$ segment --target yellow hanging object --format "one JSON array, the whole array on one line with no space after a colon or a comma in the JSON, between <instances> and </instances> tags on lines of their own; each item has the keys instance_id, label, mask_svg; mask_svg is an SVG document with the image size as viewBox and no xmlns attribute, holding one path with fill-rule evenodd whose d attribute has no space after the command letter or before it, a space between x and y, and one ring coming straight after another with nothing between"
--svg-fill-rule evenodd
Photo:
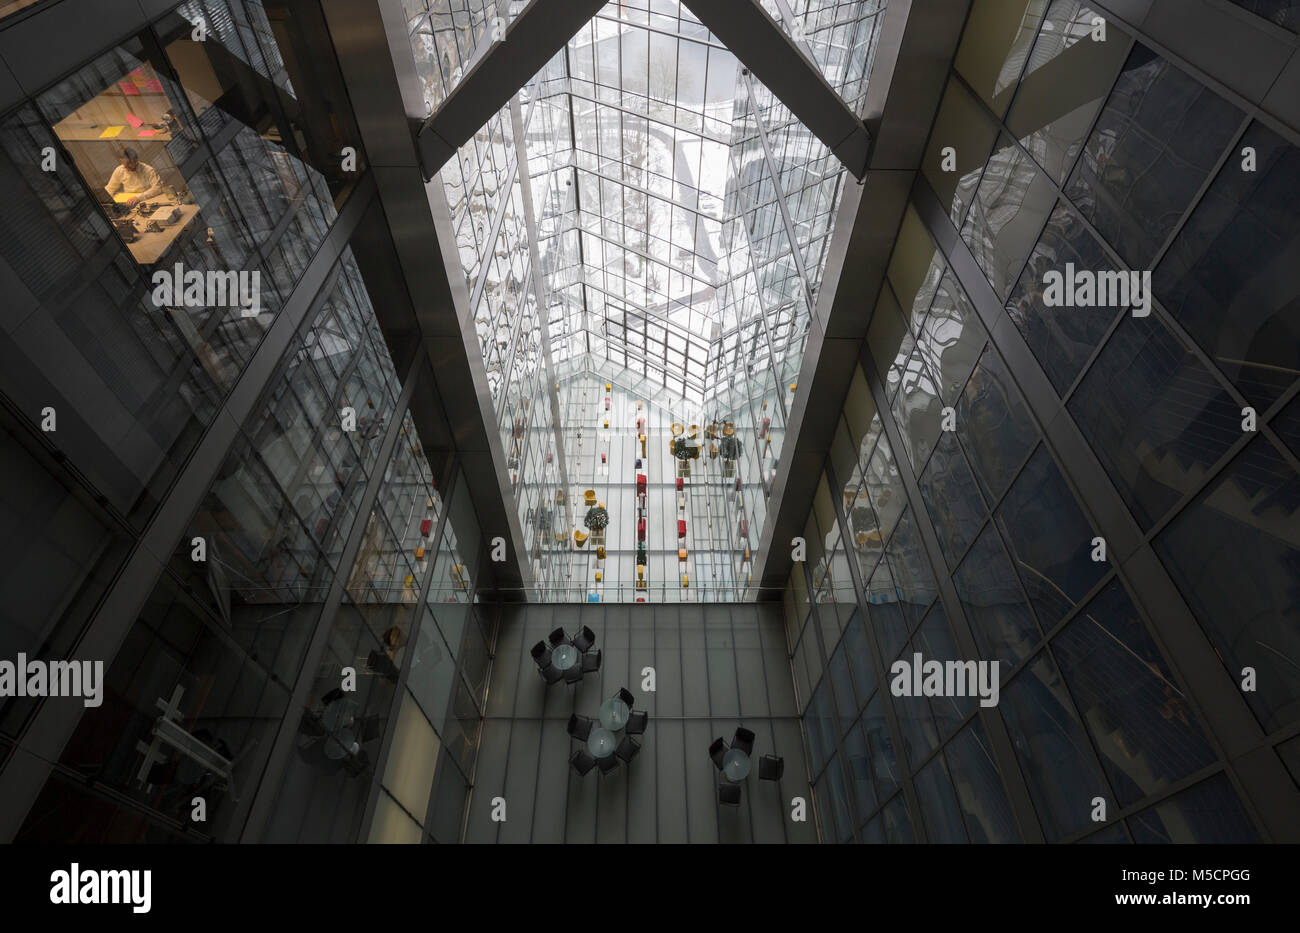
<instances>
[{"instance_id":1,"label":"yellow hanging object","mask_svg":"<svg viewBox=\"0 0 1300 933\"><path fill-rule=\"evenodd\" d=\"M715 444L710 444L710 454L711 458L716 459L719 453L719 447Z\"/></svg>"},{"instance_id":2,"label":"yellow hanging object","mask_svg":"<svg viewBox=\"0 0 1300 933\"><path fill-rule=\"evenodd\" d=\"M790 391L793 392L796 390L797 386L797 381L790 383L789 388Z\"/></svg>"},{"instance_id":3,"label":"yellow hanging object","mask_svg":"<svg viewBox=\"0 0 1300 933\"><path fill-rule=\"evenodd\" d=\"M414 581L414 576L409 574L405 578L405 587L409 589L413 587Z\"/></svg>"},{"instance_id":4,"label":"yellow hanging object","mask_svg":"<svg viewBox=\"0 0 1300 933\"><path fill-rule=\"evenodd\" d=\"M612 389L612 385L610 382L606 382L605 387L606 392L610 392Z\"/></svg>"},{"instance_id":5,"label":"yellow hanging object","mask_svg":"<svg viewBox=\"0 0 1300 933\"><path fill-rule=\"evenodd\" d=\"M637 565L637 574L638 580L644 580L644 570L645 569L643 565Z\"/></svg>"},{"instance_id":6,"label":"yellow hanging object","mask_svg":"<svg viewBox=\"0 0 1300 933\"><path fill-rule=\"evenodd\" d=\"M603 546L598 546L596 552L596 556L598 560L602 560L606 559L606 548Z\"/></svg>"},{"instance_id":7,"label":"yellow hanging object","mask_svg":"<svg viewBox=\"0 0 1300 933\"><path fill-rule=\"evenodd\" d=\"M688 431L688 437L692 439L698 437L699 432L699 428L698 424L690 424Z\"/></svg>"},{"instance_id":8,"label":"yellow hanging object","mask_svg":"<svg viewBox=\"0 0 1300 933\"><path fill-rule=\"evenodd\" d=\"M608 419L604 419L603 426L605 429L609 429L609 421Z\"/></svg>"},{"instance_id":9,"label":"yellow hanging object","mask_svg":"<svg viewBox=\"0 0 1300 933\"><path fill-rule=\"evenodd\" d=\"M689 588L689 574L682 574L682 588Z\"/></svg>"},{"instance_id":10,"label":"yellow hanging object","mask_svg":"<svg viewBox=\"0 0 1300 933\"><path fill-rule=\"evenodd\" d=\"M595 571L595 582L599 583L603 580L601 571Z\"/></svg>"},{"instance_id":11,"label":"yellow hanging object","mask_svg":"<svg viewBox=\"0 0 1300 933\"><path fill-rule=\"evenodd\" d=\"M414 555L417 560L421 560L425 558L426 549L423 547L416 547L414 550Z\"/></svg>"},{"instance_id":12,"label":"yellow hanging object","mask_svg":"<svg viewBox=\"0 0 1300 933\"><path fill-rule=\"evenodd\" d=\"M574 536L575 544L580 548L584 546L590 535L580 530L574 530Z\"/></svg>"},{"instance_id":13,"label":"yellow hanging object","mask_svg":"<svg viewBox=\"0 0 1300 933\"><path fill-rule=\"evenodd\" d=\"M751 559L751 555L750 548L746 547L744 551L744 561L748 561Z\"/></svg>"},{"instance_id":14,"label":"yellow hanging object","mask_svg":"<svg viewBox=\"0 0 1300 933\"><path fill-rule=\"evenodd\" d=\"M645 434L640 434L639 437L641 449L643 459L646 455L646 444L647 438Z\"/></svg>"},{"instance_id":15,"label":"yellow hanging object","mask_svg":"<svg viewBox=\"0 0 1300 933\"><path fill-rule=\"evenodd\" d=\"M684 427L681 423L673 422L670 427L671 432L674 437L680 436L684 432Z\"/></svg>"},{"instance_id":16,"label":"yellow hanging object","mask_svg":"<svg viewBox=\"0 0 1300 933\"><path fill-rule=\"evenodd\" d=\"M733 422L728 421L724 424L723 431L724 435L729 437L734 436L735 431Z\"/></svg>"},{"instance_id":17,"label":"yellow hanging object","mask_svg":"<svg viewBox=\"0 0 1300 933\"><path fill-rule=\"evenodd\" d=\"M642 401L638 399L637 404L637 410L641 410L642 408Z\"/></svg>"},{"instance_id":18,"label":"yellow hanging object","mask_svg":"<svg viewBox=\"0 0 1300 933\"><path fill-rule=\"evenodd\" d=\"M596 492L592 489L584 490L584 501L587 506L594 506L596 503Z\"/></svg>"}]
</instances>

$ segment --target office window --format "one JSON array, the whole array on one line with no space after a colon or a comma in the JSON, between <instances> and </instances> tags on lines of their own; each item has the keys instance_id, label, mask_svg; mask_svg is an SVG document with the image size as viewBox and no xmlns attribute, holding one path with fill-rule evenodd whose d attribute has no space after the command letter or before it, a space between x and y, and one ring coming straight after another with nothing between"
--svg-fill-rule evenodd
<instances>
[{"instance_id":1,"label":"office window","mask_svg":"<svg viewBox=\"0 0 1300 933\"><path fill-rule=\"evenodd\" d=\"M993 503L999 499L1016 470L1028 455L1039 435L1003 362L995 349L990 346L984 352L956 406L958 436L984 492Z\"/></svg>"},{"instance_id":2,"label":"office window","mask_svg":"<svg viewBox=\"0 0 1300 933\"><path fill-rule=\"evenodd\" d=\"M958 807L952 783L941 755L937 755L916 775L915 786L928 843L964 843L968 842L961 813Z\"/></svg>"},{"instance_id":3,"label":"office window","mask_svg":"<svg viewBox=\"0 0 1300 933\"><path fill-rule=\"evenodd\" d=\"M1048 4L1047 0L1005 0L995 3L977 3L972 5L953 65L999 119L1005 114L1022 72Z\"/></svg>"},{"instance_id":4,"label":"office window","mask_svg":"<svg viewBox=\"0 0 1300 933\"><path fill-rule=\"evenodd\" d=\"M1156 538L1155 549L1224 661L1230 677L1239 683L1242 667L1253 667L1257 673L1257 689L1242 694L1268 731L1295 721L1300 712L1300 600L1296 599L1296 568L1300 553L1293 536L1280 531L1294 528L1300 508L1300 477L1267 437L1258 437Z\"/></svg>"},{"instance_id":5,"label":"office window","mask_svg":"<svg viewBox=\"0 0 1300 933\"><path fill-rule=\"evenodd\" d=\"M1051 642L1062 673L1098 749L1107 774L1121 804L1127 806L1212 763L1214 758L1180 685L1151 638L1121 583L1115 579Z\"/></svg>"},{"instance_id":6,"label":"office window","mask_svg":"<svg viewBox=\"0 0 1300 933\"><path fill-rule=\"evenodd\" d=\"M1253 147L1258 161L1256 172L1242 172L1238 156L1229 159L1179 234L1154 275L1153 287L1170 312L1259 411L1265 410L1294 382L1300 369L1300 287L1293 259L1300 240L1300 151L1257 122L1245 133L1236 150Z\"/></svg>"},{"instance_id":7,"label":"office window","mask_svg":"<svg viewBox=\"0 0 1300 933\"><path fill-rule=\"evenodd\" d=\"M1142 527L1148 527L1161 518L1241 436L1241 410L1186 346L1153 315L1145 318L1122 317L1112 336L1073 394L1067 408Z\"/></svg>"},{"instance_id":8,"label":"office window","mask_svg":"<svg viewBox=\"0 0 1300 933\"><path fill-rule=\"evenodd\" d=\"M1129 36L1102 11L1080 0L1054 0L1047 12L1007 119L1007 126L1024 147L1058 184L1063 183L1101 106L1117 76L1129 46ZM1092 37L1094 16L1107 18L1105 41L1095 41Z\"/></svg>"},{"instance_id":9,"label":"office window","mask_svg":"<svg viewBox=\"0 0 1300 933\"><path fill-rule=\"evenodd\" d=\"M999 299L1004 301L1014 284L1052 206L1055 195L1049 180L1016 145L1010 137L1003 133L990 159L962 230L962 236Z\"/></svg>"},{"instance_id":10,"label":"office window","mask_svg":"<svg viewBox=\"0 0 1300 933\"><path fill-rule=\"evenodd\" d=\"M1258 842L1259 838L1226 776L1219 774L1160 803L1128 819L1128 825L1136 844L1205 843L1213 844Z\"/></svg>"},{"instance_id":11,"label":"office window","mask_svg":"<svg viewBox=\"0 0 1300 933\"><path fill-rule=\"evenodd\" d=\"M922 171L941 202L946 206L953 224L960 228L997 134L996 123L959 80L950 76L938 111L923 162ZM955 171L944 171L944 149L952 147Z\"/></svg>"},{"instance_id":12,"label":"office window","mask_svg":"<svg viewBox=\"0 0 1300 933\"><path fill-rule=\"evenodd\" d=\"M1146 269L1242 122L1241 112L1138 42L1131 52L1079 160L1065 193L1133 269Z\"/></svg>"},{"instance_id":13,"label":"office window","mask_svg":"<svg viewBox=\"0 0 1300 933\"><path fill-rule=\"evenodd\" d=\"M918 484L945 559L950 568L956 566L967 548L979 532L987 512L970 468L953 432L944 432Z\"/></svg>"},{"instance_id":14,"label":"office window","mask_svg":"<svg viewBox=\"0 0 1300 933\"><path fill-rule=\"evenodd\" d=\"M1042 628L1046 630L1067 613L1101 578L1110 564L1092 559L1094 531L1045 446L1040 444L996 510L996 521Z\"/></svg>"},{"instance_id":15,"label":"office window","mask_svg":"<svg viewBox=\"0 0 1300 933\"><path fill-rule=\"evenodd\" d=\"M1111 305L1092 307L1047 306L1043 299L1046 275L1050 270L1065 276L1067 263L1077 270L1117 271L1098 241L1069 206L1062 201L1052 213L1005 308L1059 394L1064 395L1120 313L1129 309Z\"/></svg>"},{"instance_id":16,"label":"office window","mask_svg":"<svg viewBox=\"0 0 1300 933\"><path fill-rule=\"evenodd\" d=\"M961 657L949 627L946 614L941 603L936 602L913 637L912 644L913 650L921 653L925 660L937 660L942 662L968 660ZM977 699L974 695L933 697L928 698L941 741L946 740L976 707Z\"/></svg>"},{"instance_id":17,"label":"office window","mask_svg":"<svg viewBox=\"0 0 1300 933\"><path fill-rule=\"evenodd\" d=\"M921 326L917 339L917 352L928 365L937 382L939 394L945 404L953 405L977 362L985 342L985 331L972 304L953 274L949 270L941 280L929 312Z\"/></svg>"},{"instance_id":18,"label":"office window","mask_svg":"<svg viewBox=\"0 0 1300 933\"><path fill-rule=\"evenodd\" d=\"M951 781L956 793L970 841L976 843L1013 843L1021 841L1006 795L1004 784L981 723L976 719L948 744L944 752Z\"/></svg>"},{"instance_id":19,"label":"office window","mask_svg":"<svg viewBox=\"0 0 1300 933\"><path fill-rule=\"evenodd\" d=\"M1020 583L1004 551L996 529L988 523L953 575L953 582L979 647L982 659L996 659L1012 667L1027 656L1039 639L1039 632L1030 609L1025 603Z\"/></svg>"},{"instance_id":20,"label":"office window","mask_svg":"<svg viewBox=\"0 0 1300 933\"><path fill-rule=\"evenodd\" d=\"M1073 708L1058 670L1045 651L1037 656L1010 684L1003 687L999 705L1047 840L1055 841L1090 827L1093 798L1102 797L1113 811L1115 800L1096 761L1095 755Z\"/></svg>"}]
</instances>

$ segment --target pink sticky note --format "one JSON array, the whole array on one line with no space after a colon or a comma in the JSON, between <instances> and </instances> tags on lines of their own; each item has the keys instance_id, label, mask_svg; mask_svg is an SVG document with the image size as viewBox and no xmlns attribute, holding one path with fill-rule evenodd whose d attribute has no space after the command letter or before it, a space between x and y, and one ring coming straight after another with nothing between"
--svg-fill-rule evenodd
<instances>
[{"instance_id":1,"label":"pink sticky note","mask_svg":"<svg viewBox=\"0 0 1300 933\"><path fill-rule=\"evenodd\" d=\"M144 90L155 93L163 93L163 87L160 80L154 79L146 81L143 86Z\"/></svg>"},{"instance_id":2,"label":"pink sticky note","mask_svg":"<svg viewBox=\"0 0 1300 933\"><path fill-rule=\"evenodd\" d=\"M133 127L138 129L143 123L141 119L129 113L125 118L126 122L130 124Z\"/></svg>"},{"instance_id":3,"label":"pink sticky note","mask_svg":"<svg viewBox=\"0 0 1300 933\"><path fill-rule=\"evenodd\" d=\"M154 129L148 129L146 130L139 130L137 133L137 138L142 138L151 137L157 135L158 131Z\"/></svg>"},{"instance_id":4,"label":"pink sticky note","mask_svg":"<svg viewBox=\"0 0 1300 933\"><path fill-rule=\"evenodd\" d=\"M135 96L139 96L140 92L139 88L135 86L132 82L119 82L119 87L124 95Z\"/></svg>"}]
</instances>

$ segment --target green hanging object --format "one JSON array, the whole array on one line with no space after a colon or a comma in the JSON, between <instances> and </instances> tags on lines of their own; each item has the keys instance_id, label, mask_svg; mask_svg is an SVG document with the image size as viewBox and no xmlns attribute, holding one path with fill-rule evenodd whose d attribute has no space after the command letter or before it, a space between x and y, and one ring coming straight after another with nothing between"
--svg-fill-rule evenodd
<instances>
[{"instance_id":1,"label":"green hanging object","mask_svg":"<svg viewBox=\"0 0 1300 933\"><path fill-rule=\"evenodd\" d=\"M686 438L680 437L673 441L672 446L672 452L674 457L680 461L686 461L698 457L699 448L689 444Z\"/></svg>"},{"instance_id":2,"label":"green hanging object","mask_svg":"<svg viewBox=\"0 0 1300 933\"><path fill-rule=\"evenodd\" d=\"M608 511L603 507L598 505L590 508L587 512L584 518L584 525L589 529L596 531L605 529L609 521Z\"/></svg>"}]
</instances>

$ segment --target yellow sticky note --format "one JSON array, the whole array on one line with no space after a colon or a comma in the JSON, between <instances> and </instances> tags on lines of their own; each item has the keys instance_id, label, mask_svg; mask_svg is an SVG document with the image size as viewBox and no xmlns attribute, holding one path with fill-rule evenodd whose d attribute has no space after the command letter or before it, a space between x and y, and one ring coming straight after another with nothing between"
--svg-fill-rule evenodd
<instances>
[{"instance_id":1,"label":"yellow sticky note","mask_svg":"<svg viewBox=\"0 0 1300 933\"><path fill-rule=\"evenodd\" d=\"M100 139L117 137L126 127L122 125L116 125L114 126L110 126L104 129L99 136Z\"/></svg>"}]
</instances>

